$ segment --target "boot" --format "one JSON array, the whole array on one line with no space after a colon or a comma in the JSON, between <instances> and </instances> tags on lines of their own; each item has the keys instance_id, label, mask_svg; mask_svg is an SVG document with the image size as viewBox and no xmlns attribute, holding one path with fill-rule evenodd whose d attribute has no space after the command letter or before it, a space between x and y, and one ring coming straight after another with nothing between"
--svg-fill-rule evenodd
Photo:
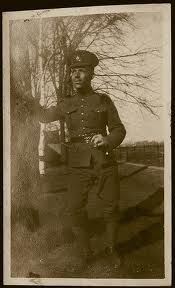
<instances>
[{"instance_id":1,"label":"boot","mask_svg":"<svg viewBox=\"0 0 175 288\"><path fill-rule=\"evenodd\" d=\"M111 266L115 269L118 269L119 268L121 264L121 260L119 254L116 249L115 247L106 247L105 250L105 256L107 261L105 262L108 262L110 266Z\"/></svg>"},{"instance_id":2,"label":"boot","mask_svg":"<svg viewBox=\"0 0 175 288\"><path fill-rule=\"evenodd\" d=\"M75 233L75 241L78 251L78 253L77 254L84 260L86 264L91 261L91 259L93 256L93 252L91 248L89 234L85 229L79 226L75 226L72 228L74 235Z\"/></svg>"},{"instance_id":3,"label":"boot","mask_svg":"<svg viewBox=\"0 0 175 288\"><path fill-rule=\"evenodd\" d=\"M106 223L105 234L105 243L106 241L105 246L108 247L115 247L116 245L117 239L118 229L118 225L117 221L115 222L108 222Z\"/></svg>"},{"instance_id":4,"label":"boot","mask_svg":"<svg viewBox=\"0 0 175 288\"><path fill-rule=\"evenodd\" d=\"M116 248L117 244L118 225L118 221L108 222L106 224L106 243L105 254L108 259L107 261L111 263L109 264L112 265L114 269L118 269L120 267L121 261L119 255L119 254Z\"/></svg>"},{"instance_id":5,"label":"boot","mask_svg":"<svg viewBox=\"0 0 175 288\"><path fill-rule=\"evenodd\" d=\"M117 251L116 246L116 234L118 226L117 222L108 222L110 223L106 223L105 242L104 247L105 245L105 249L96 256L93 262L89 267L89 274L91 274L95 276L93 277L110 278L117 278L120 273L119 270L121 264L121 260Z\"/></svg>"}]
</instances>

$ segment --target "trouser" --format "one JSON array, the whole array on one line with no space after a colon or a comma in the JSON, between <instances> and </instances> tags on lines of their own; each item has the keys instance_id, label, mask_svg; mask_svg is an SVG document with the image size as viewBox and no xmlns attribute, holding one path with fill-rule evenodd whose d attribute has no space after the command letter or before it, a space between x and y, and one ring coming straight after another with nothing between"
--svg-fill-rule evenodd
<instances>
[{"instance_id":1,"label":"trouser","mask_svg":"<svg viewBox=\"0 0 175 288\"><path fill-rule=\"evenodd\" d=\"M103 203L103 215L105 222L106 230L106 245L111 247L115 245L116 238L116 234L118 229L119 211L118 212L119 204L120 191L119 182L119 178L118 173L117 166L111 166L104 168L95 167L89 168L69 168L67 202L67 210L69 218L69 222L75 231L79 231L78 236L79 237L86 242L88 237L87 233L88 227L88 216L87 212L86 207L88 200L88 196L89 192L95 184L95 189L97 197L99 197Z\"/></svg>"}]
</instances>

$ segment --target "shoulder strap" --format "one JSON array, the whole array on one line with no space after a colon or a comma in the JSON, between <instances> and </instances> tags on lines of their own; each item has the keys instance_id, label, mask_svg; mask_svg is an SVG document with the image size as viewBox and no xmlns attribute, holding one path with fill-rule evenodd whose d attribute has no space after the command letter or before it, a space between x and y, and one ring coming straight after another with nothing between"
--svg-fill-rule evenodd
<instances>
[{"instance_id":1,"label":"shoulder strap","mask_svg":"<svg viewBox=\"0 0 175 288\"><path fill-rule=\"evenodd\" d=\"M98 93L100 96L100 104L105 104L107 99L109 98L109 96L103 93Z\"/></svg>"}]
</instances>

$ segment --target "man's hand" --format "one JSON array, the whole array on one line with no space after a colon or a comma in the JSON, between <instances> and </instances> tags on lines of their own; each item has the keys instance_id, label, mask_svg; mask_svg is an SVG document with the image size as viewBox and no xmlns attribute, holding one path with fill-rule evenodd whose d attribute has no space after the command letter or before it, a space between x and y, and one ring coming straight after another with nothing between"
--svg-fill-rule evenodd
<instances>
[{"instance_id":1,"label":"man's hand","mask_svg":"<svg viewBox=\"0 0 175 288\"><path fill-rule=\"evenodd\" d=\"M100 134L96 134L98 135L94 135L91 140L91 141L94 145L94 147L96 147L107 146L108 144L106 137L105 137Z\"/></svg>"}]
</instances>

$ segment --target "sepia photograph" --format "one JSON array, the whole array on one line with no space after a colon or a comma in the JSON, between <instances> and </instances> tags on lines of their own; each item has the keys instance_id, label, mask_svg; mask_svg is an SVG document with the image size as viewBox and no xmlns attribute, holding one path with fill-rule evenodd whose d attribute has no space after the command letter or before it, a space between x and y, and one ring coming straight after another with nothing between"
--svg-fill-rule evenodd
<instances>
[{"instance_id":1,"label":"sepia photograph","mask_svg":"<svg viewBox=\"0 0 175 288\"><path fill-rule=\"evenodd\" d=\"M3 249L4 269L4 284L12 285L95 286L159 286L171 285L171 97L171 4L138 4L130 5L96 6L25 11L3 12L3 166L3 223L4 245Z\"/></svg>"}]
</instances>

